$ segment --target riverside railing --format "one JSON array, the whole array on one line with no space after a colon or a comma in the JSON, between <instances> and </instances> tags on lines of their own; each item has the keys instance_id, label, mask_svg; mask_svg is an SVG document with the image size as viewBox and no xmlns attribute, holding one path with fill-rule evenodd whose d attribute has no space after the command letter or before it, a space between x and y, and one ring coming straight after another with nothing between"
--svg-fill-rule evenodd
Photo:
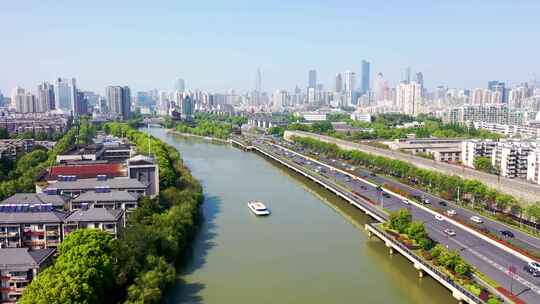
<instances>
[{"instance_id":1,"label":"riverside railing","mask_svg":"<svg viewBox=\"0 0 540 304\"><path fill-rule=\"evenodd\" d=\"M366 224L371 227L386 238L385 240L390 242L404 251L414 259L414 262L420 263L438 276L439 277L435 279L441 279L459 291L470 299L475 303L486 303L481 299L477 296L473 294L469 291L453 280L447 275L439 270L428 263L424 261L424 259L420 257L414 252L409 249L404 245L398 241L394 239L394 237L378 227L376 226L379 224Z\"/></svg>"}]
</instances>

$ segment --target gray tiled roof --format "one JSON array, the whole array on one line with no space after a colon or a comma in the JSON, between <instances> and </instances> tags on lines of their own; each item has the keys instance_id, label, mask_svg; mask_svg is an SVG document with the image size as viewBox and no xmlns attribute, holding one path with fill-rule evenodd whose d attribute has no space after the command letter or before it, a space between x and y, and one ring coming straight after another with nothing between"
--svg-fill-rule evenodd
<instances>
[{"instance_id":1,"label":"gray tiled roof","mask_svg":"<svg viewBox=\"0 0 540 304\"><path fill-rule=\"evenodd\" d=\"M80 194L77 198L73 199L73 202L87 202L91 201L104 202L118 201L123 202L137 201L139 195L124 191L112 190L109 192L101 192L90 191Z\"/></svg>"},{"instance_id":2,"label":"gray tiled roof","mask_svg":"<svg viewBox=\"0 0 540 304\"><path fill-rule=\"evenodd\" d=\"M95 187L100 187L107 186L112 189L137 189L144 188L148 187L136 179L124 178L111 178L104 181L99 181L95 178L88 178L86 179L79 179L75 181L60 181L53 183L49 184L48 188L56 188L59 190L78 190L82 189L91 190L95 189Z\"/></svg>"},{"instance_id":3,"label":"gray tiled roof","mask_svg":"<svg viewBox=\"0 0 540 304\"><path fill-rule=\"evenodd\" d=\"M42 204L49 203L55 206L62 206L66 203L63 197L59 195L50 195L43 193L17 193L0 202L0 204Z\"/></svg>"},{"instance_id":4,"label":"gray tiled roof","mask_svg":"<svg viewBox=\"0 0 540 304\"><path fill-rule=\"evenodd\" d=\"M112 221L116 221L120 218L124 210L116 209L94 208L90 208L87 210L79 210L75 211L70 215L66 218L66 222L91 222Z\"/></svg>"},{"instance_id":5,"label":"gray tiled roof","mask_svg":"<svg viewBox=\"0 0 540 304\"><path fill-rule=\"evenodd\" d=\"M27 269L32 268L38 267L42 262L52 254L56 250L51 248L47 249L42 249L31 251L27 248L5 248L0 250L0 269L11 269L14 267L27 267Z\"/></svg>"},{"instance_id":6,"label":"gray tiled roof","mask_svg":"<svg viewBox=\"0 0 540 304\"><path fill-rule=\"evenodd\" d=\"M35 223L57 223L61 222L65 219L66 215L64 212L57 211L37 212L0 212L0 224L12 224Z\"/></svg>"}]
</instances>

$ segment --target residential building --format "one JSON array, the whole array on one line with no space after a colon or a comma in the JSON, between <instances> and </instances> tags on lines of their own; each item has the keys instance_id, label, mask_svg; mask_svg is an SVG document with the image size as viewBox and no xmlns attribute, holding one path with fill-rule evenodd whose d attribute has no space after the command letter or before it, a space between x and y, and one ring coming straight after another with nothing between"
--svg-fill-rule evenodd
<instances>
[{"instance_id":1,"label":"residential building","mask_svg":"<svg viewBox=\"0 0 540 304\"><path fill-rule=\"evenodd\" d=\"M107 107L109 112L124 120L128 120L131 110L131 97L130 88L127 86L109 86L106 88L107 98Z\"/></svg>"},{"instance_id":2,"label":"residential building","mask_svg":"<svg viewBox=\"0 0 540 304\"><path fill-rule=\"evenodd\" d=\"M44 83L38 85L37 92L37 97L40 110L35 112L43 112L50 111L55 109L55 100L54 87L53 85L46 82L42 82Z\"/></svg>"},{"instance_id":3,"label":"residential building","mask_svg":"<svg viewBox=\"0 0 540 304\"><path fill-rule=\"evenodd\" d=\"M124 211L121 209L90 208L85 210L76 210L66 217L63 227L63 234L66 238L70 233L80 229L98 229L111 234L114 238L118 238L121 234L125 226Z\"/></svg>"},{"instance_id":4,"label":"residential building","mask_svg":"<svg viewBox=\"0 0 540 304\"><path fill-rule=\"evenodd\" d=\"M415 115L419 113L419 106L421 101L422 95L422 87L419 83L415 82L405 83L406 82L401 82L396 89L396 103L398 107L402 113L410 115Z\"/></svg>"},{"instance_id":5,"label":"residential building","mask_svg":"<svg viewBox=\"0 0 540 304\"><path fill-rule=\"evenodd\" d=\"M141 155L136 155L126 161L126 164L129 178L137 180L143 184L148 186L145 194L153 198L158 195L160 190L159 185L159 165L155 158L147 156Z\"/></svg>"},{"instance_id":6,"label":"residential building","mask_svg":"<svg viewBox=\"0 0 540 304\"><path fill-rule=\"evenodd\" d=\"M50 248L30 251L28 248L0 248L0 303L16 303L22 295L25 289L38 274L42 270L52 263L53 254L55 253L55 249Z\"/></svg>"},{"instance_id":7,"label":"residential building","mask_svg":"<svg viewBox=\"0 0 540 304\"><path fill-rule=\"evenodd\" d=\"M55 95L55 109L63 110L73 114L75 107L75 103L77 98L77 94L76 79L74 78L68 79L62 78L58 78L55 83L54 93Z\"/></svg>"},{"instance_id":8,"label":"residential building","mask_svg":"<svg viewBox=\"0 0 540 304\"><path fill-rule=\"evenodd\" d=\"M521 178L525 179L527 176L528 162L528 155L532 152L533 148L528 142L506 142L504 143L500 143L493 149L492 160L492 166L497 169L500 175L509 178Z\"/></svg>"},{"instance_id":9,"label":"residential building","mask_svg":"<svg viewBox=\"0 0 540 304\"><path fill-rule=\"evenodd\" d=\"M462 150L461 157L462 157L461 161L463 165L474 169L474 162L475 158L480 157L486 157L491 158L493 153L494 148L497 146L497 142L489 140L481 140L474 139L470 140L462 141Z\"/></svg>"},{"instance_id":10,"label":"residential building","mask_svg":"<svg viewBox=\"0 0 540 304\"><path fill-rule=\"evenodd\" d=\"M35 143L34 139L2 139L0 142L0 159L6 159L15 160L19 156L23 155L32 151L34 147Z\"/></svg>"},{"instance_id":11,"label":"residential building","mask_svg":"<svg viewBox=\"0 0 540 304\"><path fill-rule=\"evenodd\" d=\"M537 149L536 149L530 153L529 154L527 158L527 174L526 179L536 184L540 184L540 150L537 146Z\"/></svg>"},{"instance_id":12,"label":"residential building","mask_svg":"<svg viewBox=\"0 0 540 304\"><path fill-rule=\"evenodd\" d=\"M70 201L70 210L85 210L90 208L121 209L127 211L131 211L138 207L138 203L139 195L125 191L103 189L106 191L90 191L82 193L78 196Z\"/></svg>"},{"instance_id":13,"label":"residential building","mask_svg":"<svg viewBox=\"0 0 540 304\"><path fill-rule=\"evenodd\" d=\"M393 141L389 141L383 142L391 149L413 154L422 153L426 155L430 155L435 161L442 162L449 162L456 163L461 160L462 151L461 147L462 143L462 139L444 138L424 138L420 139L397 139Z\"/></svg>"},{"instance_id":14,"label":"residential building","mask_svg":"<svg viewBox=\"0 0 540 304\"><path fill-rule=\"evenodd\" d=\"M63 176L63 179L55 182L48 182L43 185L36 183L36 193L50 193L54 191L59 194L71 197L75 197L82 193L90 191L100 191L100 189L106 189L122 191L126 191L142 195L147 195L149 191L149 184L144 184L136 179L123 177L113 178L102 177L78 179L76 176Z\"/></svg>"},{"instance_id":15,"label":"residential building","mask_svg":"<svg viewBox=\"0 0 540 304\"><path fill-rule=\"evenodd\" d=\"M17 193L0 202L0 206L14 206L18 208L18 206L52 206L53 210L61 211L65 210L68 204L67 198L56 194L38 193ZM20 211L24 208L19 208Z\"/></svg>"},{"instance_id":16,"label":"residential building","mask_svg":"<svg viewBox=\"0 0 540 304\"><path fill-rule=\"evenodd\" d=\"M343 90L343 80L342 75L341 73L337 73L335 79L335 85L334 92L339 93L341 93Z\"/></svg>"},{"instance_id":17,"label":"residential building","mask_svg":"<svg viewBox=\"0 0 540 304\"><path fill-rule=\"evenodd\" d=\"M355 91L356 85L356 73L351 71L345 71L344 76L344 92L346 93L350 93L354 91Z\"/></svg>"}]
</instances>

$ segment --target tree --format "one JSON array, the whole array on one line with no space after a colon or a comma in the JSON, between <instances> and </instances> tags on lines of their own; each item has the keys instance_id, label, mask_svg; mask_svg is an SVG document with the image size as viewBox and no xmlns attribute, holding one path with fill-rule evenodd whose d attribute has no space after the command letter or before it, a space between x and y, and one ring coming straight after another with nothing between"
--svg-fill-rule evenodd
<instances>
[{"instance_id":1,"label":"tree","mask_svg":"<svg viewBox=\"0 0 540 304\"><path fill-rule=\"evenodd\" d=\"M0 128L0 139L9 139L10 137L9 133L8 133L7 129L3 128Z\"/></svg>"},{"instance_id":2,"label":"tree","mask_svg":"<svg viewBox=\"0 0 540 304\"><path fill-rule=\"evenodd\" d=\"M481 171L488 173L495 173L495 169L493 166L489 157L475 157L473 164L475 169Z\"/></svg>"},{"instance_id":3,"label":"tree","mask_svg":"<svg viewBox=\"0 0 540 304\"><path fill-rule=\"evenodd\" d=\"M102 303L107 294L114 290L113 262L112 251L114 241L110 235L100 230L92 229L81 229L69 234L58 249L59 254L55 264L47 269L34 279L25 291L20 301L21 304L38 303Z\"/></svg>"},{"instance_id":4,"label":"tree","mask_svg":"<svg viewBox=\"0 0 540 304\"><path fill-rule=\"evenodd\" d=\"M412 216L409 211L405 209L401 209L396 213L392 213L390 214L389 223L391 229L395 229L401 233L405 233L410 224L411 224Z\"/></svg>"}]
</instances>

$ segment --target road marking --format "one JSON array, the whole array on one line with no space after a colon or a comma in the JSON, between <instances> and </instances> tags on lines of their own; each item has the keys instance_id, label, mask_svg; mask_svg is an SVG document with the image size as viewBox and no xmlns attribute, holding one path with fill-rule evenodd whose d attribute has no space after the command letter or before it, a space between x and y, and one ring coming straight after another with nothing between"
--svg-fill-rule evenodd
<instances>
[{"instance_id":1,"label":"road marking","mask_svg":"<svg viewBox=\"0 0 540 304\"><path fill-rule=\"evenodd\" d=\"M454 238L447 238L454 242L462 248L462 250L466 250L470 252L490 265L496 269L506 274L509 274L507 268L495 262L489 258L473 249L469 246L467 246L461 242ZM514 279L537 294L540 294L540 287L539 287L516 274L514 274ZM432 230L436 232L446 236L446 235L436 229L432 225Z\"/></svg>"}]
</instances>

